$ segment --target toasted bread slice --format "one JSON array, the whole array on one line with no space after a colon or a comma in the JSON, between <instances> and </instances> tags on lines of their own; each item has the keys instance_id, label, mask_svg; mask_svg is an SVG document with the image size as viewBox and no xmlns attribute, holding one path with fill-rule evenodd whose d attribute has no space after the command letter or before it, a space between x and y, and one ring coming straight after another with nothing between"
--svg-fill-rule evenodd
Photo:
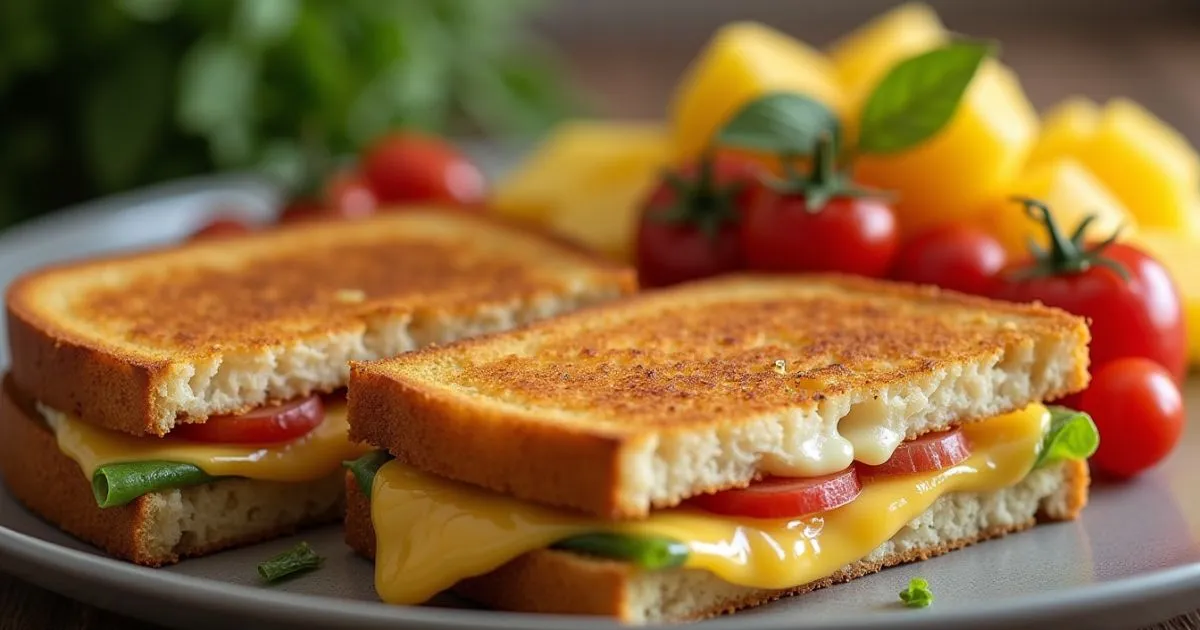
<instances>
[{"instance_id":1,"label":"toasted bread slice","mask_svg":"<svg viewBox=\"0 0 1200 630\"><path fill-rule=\"evenodd\" d=\"M389 356L426 345L508 328L635 290L633 273L563 244L481 217L459 212L415 209L370 220L296 226L245 237L68 264L37 271L16 281L6 293L13 376L19 387L52 408L73 413L94 424L131 433L164 435L177 423L202 421L210 415L242 412L256 406L344 386L348 377L347 360Z\"/></svg>"},{"instance_id":2,"label":"toasted bread slice","mask_svg":"<svg viewBox=\"0 0 1200 630\"><path fill-rule=\"evenodd\" d=\"M1074 519L1087 502L1088 468L1084 461L1069 461L1035 471L1016 486L990 493L952 493L939 498L929 509L862 560L845 566L832 576L786 590L762 590L730 584L703 570L681 569L647 572L622 562L603 560L563 551L543 550L528 553L485 575L464 580L454 587L454 593L484 605L506 611L608 616L630 623L687 621L706 618L855 579L898 564L922 560L982 541L1029 528L1037 522ZM367 557L374 558L375 538L368 501L351 474L347 475L346 541L354 550Z\"/></svg>"},{"instance_id":3,"label":"toasted bread slice","mask_svg":"<svg viewBox=\"0 0 1200 630\"><path fill-rule=\"evenodd\" d=\"M589 309L512 332L351 367L349 410L351 437L388 450L402 461L426 471L540 503L575 508L609 518L639 517L697 494L746 485L765 474L800 476L832 472L850 464L849 447L861 462L881 464L902 439L1015 410L1081 390L1088 383L1086 321L1056 309L991 301L922 287L831 276L791 277L741 276L700 282Z\"/></svg>"},{"instance_id":4,"label":"toasted bread slice","mask_svg":"<svg viewBox=\"0 0 1200 630\"><path fill-rule=\"evenodd\" d=\"M342 472L312 483L284 483L232 478L201 485L146 494L121 507L98 508L89 481L77 464L59 449L54 436L27 398L20 397L7 377L0 396L0 471L12 495L29 509L66 532L107 551L112 556L146 566L168 565L186 557L200 556L281 536L306 526L335 522L343 515Z\"/></svg>"}]
</instances>

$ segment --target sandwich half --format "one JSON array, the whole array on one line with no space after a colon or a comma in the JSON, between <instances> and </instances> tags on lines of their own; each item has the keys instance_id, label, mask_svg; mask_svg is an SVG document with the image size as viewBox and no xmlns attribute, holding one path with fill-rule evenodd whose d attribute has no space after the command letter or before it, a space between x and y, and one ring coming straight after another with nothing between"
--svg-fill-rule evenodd
<instances>
[{"instance_id":1,"label":"sandwich half","mask_svg":"<svg viewBox=\"0 0 1200 630\"><path fill-rule=\"evenodd\" d=\"M1039 521L1073 519L1087 502L1087 458L1096 446L1095 427L1085 415L1041 404L1083 389L1088 382L1088 329L1085 320L1045 306L1002 303L920 287L833 276L787 277L737 276L694 283L596 307L504 333L351 367L348 416L352 437L377 448L353 463L347 475L347 543L375 562L376 590L386 603L419 604L445 589L489 607L515 611L599 615L633 623L703 618L818 588L1027 528Z\"/></svg>"},{"instance_id":2,"label":"sandwich half","mask_svg":"<svg viewBox=\"0 0 1200 630\"><path fill-rule=\"evenodd\" d=\"M29 273L8 288L6 301L11 363L0 402L0 469L12 494L30 509L70 533L128 561L155 566L278 535L303 526L342 518L342 464L367 450L348 439L344 396L350 361L394 356L424 346L502 330L634 291L632 271L602 262L567 245L465 213L434 209L413 209L369 220L289 227L261 234L66 264Z\"/></svg>"}]
</instances>

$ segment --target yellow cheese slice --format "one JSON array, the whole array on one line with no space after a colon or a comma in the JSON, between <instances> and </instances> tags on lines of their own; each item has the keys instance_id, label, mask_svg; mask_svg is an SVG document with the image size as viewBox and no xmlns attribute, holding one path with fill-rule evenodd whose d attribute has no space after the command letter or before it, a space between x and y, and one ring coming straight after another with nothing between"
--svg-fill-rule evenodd
<instances>
[{"instance_id":1,"label":"yellow cheese slice","mask_svg":"<svg viewBox=\"0 0 1200 630\"><path fill-rule=\"evenodd\" d=\"M832 574L843 566L866 556L947 493L995 491L1018 483L1031 470L1050 420L1045 406L1033 405L1024 410L962 427L972 446L972 455L959 465L939 471L872 480L852 503L821 515L797 519L759 519L723 516L688 508L661 509L638 521L613 522L515 500L506 496L425 474L393 460L379 469L372 488L372 519L376 533L376 589L383 601L396 604L419 604L467 577L485 574L528 552L543 549L572 536L601 532L665 536L684 542L690 551L686 567L707 570L729 583L755 588L788 589Z\"/></svg>"},{"instance_id":2,"label":"yellow cheese slice","mask_svg":"<svg viewBox=\"0 0 1200 630\"><path fill-rule=\"evenodd\" d=\"M343 461L356 458L371 449L349 441L345 403L326 404L326 416L322 423L307 434L293 441L269 445L213 444L186 441L174 438L139 437L108 430L88 424L72 416L42 407L43 415L55 434L60 450L76 462L89 479L99 467L109 464L143 461L168 461L195 465L211 476L234 476L260 480L292 482L314 481L336 473Z\"/></svg>"}]
</instances>

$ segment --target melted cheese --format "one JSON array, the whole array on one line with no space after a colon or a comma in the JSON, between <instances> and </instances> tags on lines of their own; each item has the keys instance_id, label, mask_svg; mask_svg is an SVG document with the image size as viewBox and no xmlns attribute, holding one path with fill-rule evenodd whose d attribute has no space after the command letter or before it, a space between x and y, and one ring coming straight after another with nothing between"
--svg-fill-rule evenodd
<instances>
[{"instance_id":1,"label":"melted cheese","mask_svg":"<svg viewBox=\"0 0 1200 630\"><path fill-rule=\"evenodd\" d=\"M166 461L193 464L212 476L233 476L262 480L292 482L314 481L334 474L345 460L353 459L368 451L367 447L349 442L346 406L342 404L327 404L325 417L321 424L305 435L293 441L270 445L213 444L187 441L175 438L137 437L93 426L69 415L43 408L43 415L55 434L60 450L76 462L90 480L96 469L107 464L141 461Z\"/></svg>"},{"instance_id":2,"label":"melted cheese","mask_svg":"<svg viewBox=\"0 0 1200 630\"><path fill-rule=\"evenodd\" d=\"M485 574L526 553L544 548L574 535L603 532L667 536L685 543L691 550L685 567L706 570L731 583L753 588L780 589L797 586L832 574L843 566L866 556L946 493L996 491L1017 483L1031 470L1049 422L1049 412L1038 404L1024 410L963 427L974 452L964 463L939 471L873 480L852 503L815 517L777 520L722 516L683 507L654 512L642 521L613 522L528 503L417 471L393 460L379 469L372 490L372 518L376 533L376 588L383 601L398 604L419 604L464 578Z\"/></svg>"}]
</instances>

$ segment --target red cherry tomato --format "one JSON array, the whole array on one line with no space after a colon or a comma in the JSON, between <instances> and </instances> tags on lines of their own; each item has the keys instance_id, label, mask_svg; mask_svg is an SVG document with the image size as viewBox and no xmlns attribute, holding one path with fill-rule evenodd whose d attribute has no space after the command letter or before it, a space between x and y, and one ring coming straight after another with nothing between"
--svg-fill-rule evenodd
<instances>
[{"instance_id":1,"label":"red cherry tomato","mask_svg":"<svg viewBox=\"0 0 1200 630\"><path fill-rule=\"evenodd\" d=\"M901 443L886 463L873 466L858 463L859 476L866 478L894 475L901 475L941 470L961 463L969 457L970 451L967 441L961 430L955 429L926 435Z\"/></svg>"},{"instance_id":2,"label":"red cherry tomato","mask_svg":"<svg viewBox=\"0 0 1200 630\"><path fill-rule=\"evenodd\" d=\"M210 221L190 235L189 240L205 240L251 233L253 228L239 219L226 217L218 217Z\"/></svg>"},{"instance_id":3,"label":"red cherry tomato","mask_svg":"<svg viewBox=\"0 0 1200 630\"><path fill-rule=\"evenodd\" d=\"M667 175L644 203L635 239L635 256L640 284L645 287L660 287L737 270L742 267L742 254L739 246L737 222L751 191L757 184L757 165L747 159L719 153L709 164L697 163Z\"/></svg>"},{"instance_id":4,"label":"red cherry tomato","mask_svg":"<svg viewBox=\"0 0 1200 630\"><path fill-rule=\"evenodd\" d=\"M298 198L290 201L283 207L279 214L278 219L279 223L290 223L336 219L337 215L321 202L305 198Z\"/></svg>"},{"instance_id":5,"label":"red cherry tomato","mask_svg":"<svg viewBox=\"0 0 1200 630\"><path fill-rule=\"evenodd\" d=\"M262 444L285 442L305 435L320 424L325 416L323 403L320 396L314 396L277 406L260 408L243 415L212 417L202 424L180 424L175 427L171 435L188 441L217 443Z\"/></svg>"},{"instance_id":6,"label":"red cherry tomato","mask_svg":"<svg viewBox=\"0 0 1200 630\"><path fill-rule=\"evenodd\" d=\"M825 476L812 478L769 478L752 484L746 488L722 491L715 494L693 497L689 502L704 510L720 514L758 518L792 518L825 512L850 503L862 492L862 485L854 466L840 472Z\"/></svg>"},{"instance_id":7,"label":"red cherry tomato","mask_svg":"<svg viewBox=\"0 0 1200 630\"><path fill-rule=\"evenodd\" d=\"M897 225L893 211L885 201L873 198L836 196L815 212L808 210L806 197L796 194L781 194L763 187L758 192L742 222L741 242L748 267L756 270L776 272L838 272L873 277L884 277L891 267L897 248Z\"/></svg>"},{"instance_id":8,"label":"red cherry tomato","mask_svg":"<svg viewBox=\"0 0 1200 630\"><path fill-rule=\"evenodd\" d=\"M1114 360L1106 364L1094 374L1091 384L1080 399L1080 408L1091 415L1100 433L1099 448L1090 460L1097 471L1116 478L1129 478L1155 465L1173 450L1181 436L1185 419L1182 395L1171 374L1160 365L1146 358L1132 357Z\"/></svg>"},{"instance_id":9,"label":"red cherry tomato","mask_svg":"<svg viewBox=\"0 0 1200 630\"><path fill-rule=\"evenodd\" d=\"M378 205L378 201L374 192L362 174L355 171L342 171L337 173L327 182L325 190L325 204L329 211L340 217L352 219L364 218L375 214Z\"/></svg>"},{"instance_id":10,"label":"red cherry tomato","mask_svg":"<svg viewBox=\"0 0 1200 630\"><path fill-rule=\"evenodd\" d=\"M448 143L438 138L407 132L398 132L383 137L367 148L361 157L361 169L380 203L430 202L452 205L473 206L483 203L486 195L486 180L478 168Z\"/></svg>"},{"instance_id":11,"label":"red cherry tomato","mask_svg":"<svg viewBox=\"0 0 1200 630\"><path fill-rule=\"evenodd\" d=\"M992 294L997 275L1007 263L1005 250L997 239L984 230L968 225L951 224L930 229L915 236L903 244L897 256L891 275L893 279L905 282L934 285L950 290L979 295Z\"/></svg>"},{"instance_id":12,"label":"red cherry tomato","mask_svg":"<svg viewBox=\"0 0 1200 630\"><path fill-rule=\"evenodd\" d=\"M1104 257L1120 265L1129 276L1125 279L1108 267L1094 265L1082 272L1001 283L995 295L1002 299L1020 302L1038 301L1090 319L1092 340L1089 349L1092 368L1097 369L1114 360L1125 357L1146 357L1167 368L1179 383L1185 377L1187 367L1185 323L1180 295L1168 271L1156 260L1139 250L1124 244L1113 244L1104 249Z\"/></svg>"},{"instance_id":13,"label":"red cherry tomato","mask_svg":"<svg viewBox=\"0 0 1200 630\"><path fill-rule=\"evenodd\" d=\"M1033 275L1024 278L1004 272L993 297L1018 302L1038 301L1090 319L1091 341L1089 348L1091 369L1095 372L1111 361L1126 357L1144 357L1163 365L1180 383L1186 374L1187 362L1186 330L1182 300L1173 279L1163 265L1139 249L1120 243L1105 246L1097 251L1095 244L1074 243L1063 237L1061 244L1053 246L1047 255L1019 263L1010 271ZM1049 210L1036 202L1029 202L1039 211L1049 230L1053 220ZM1126 277L1115 271L1108 264L1120 268Z\"/></svg>"}]
</instances>

